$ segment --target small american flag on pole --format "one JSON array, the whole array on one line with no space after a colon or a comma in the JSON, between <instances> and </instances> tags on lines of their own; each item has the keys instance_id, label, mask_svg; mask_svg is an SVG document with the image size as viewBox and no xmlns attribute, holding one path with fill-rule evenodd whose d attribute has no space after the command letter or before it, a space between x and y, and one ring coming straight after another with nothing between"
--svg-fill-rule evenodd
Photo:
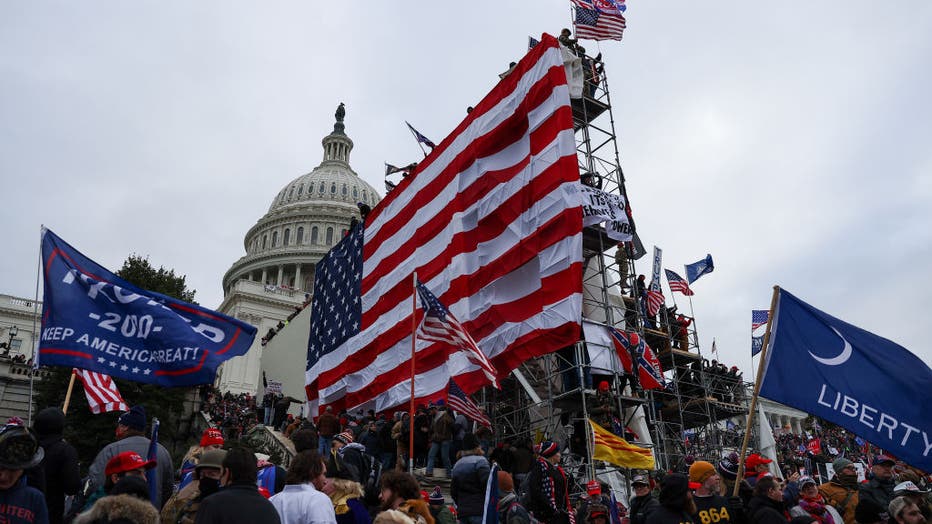
<instances>
[{"instance_id":1,"label":"small american flag on pole","mask_svg":"<svg viewBox=\"0 0 932 524\"><path fill-rule=\"evenodd\" d=\"M76 368L72 371L82 381L90 410L95 414L99 414L103 412L120 411L128 411L129 407L122 397L116 385L110 376L95 372Z\"/></svg>"},{"instance_id":2,"label":"small american flag on pole","mask_svg":"<svg viewBox=\"0 0 932 524\"><path fill-rule=\"evenodd\" d=\"M575 10L574 26L577 38L597 40L621 40L626 24L625 18L611 0L572 0Z\"/></svg>"},{"instance_id":3,"label":"small american flag on pole","mask_svg":"<svg viewBox=\"0 0 932 524\"><path fill-rule=\"evenodd\" d=\"M675 272L668 269L664 269L666 274L671 292L679 292L687 296L693 296L694 292L689 287L687 282Z\"/></svg>"},{"instance_id":4,"label":"small american flag on pole","mask_svg":"<svg viewBox=\"0 0 932 524\"><path fill-rule=\"evenodd\" d=\"M478 365L492 384L498 388L496 369L478 347L473 339L455 317L419 280L416 287L425 313L417 331L417 337L423 340L447 343L451 346L464 352L469 360Z\"/></svg>"},{"instance_id":5,"label":"small american flag on pole","mask_svg":"<svg viewBox=\"0 0 932 524\"><path fill-rule=\"evenodd\" d=\"M659 289L648 289L646 293L647 301L647 314L652 317L656 316L660 309L664 303L664 297L662 293Z\"/></svg>"},{"instance_id":6,"label":"small american flag on pole","mask_svg":"<svg viewBox=\"0 0 932 524\"><path fill-rule=\"evenodd\" d=\"M491 427L491 421L456 383L453 378L450 378L448 386L447 403L450 408L455 411L461 413L469 419L487 427Z\"/></svg>"},{"instance_id":7,"label":"small american flag on pole","mask_svg":"<svg viewBox=\"0 0 932 524\"><path fill-rule=\"evenodd\" d=\"M769 310L752 310L752 330L756 330L766 324L768 320L769 316Z\"/></svg>"}]
</instances>

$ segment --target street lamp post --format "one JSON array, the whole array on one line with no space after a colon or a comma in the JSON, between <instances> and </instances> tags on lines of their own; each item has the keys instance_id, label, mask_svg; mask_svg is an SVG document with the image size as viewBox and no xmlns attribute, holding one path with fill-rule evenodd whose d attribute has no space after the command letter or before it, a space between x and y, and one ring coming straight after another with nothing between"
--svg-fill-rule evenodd
<instances>
[{"instance_id":1,"label":"street lamp post","mask_svg":"<svg viewBox=\"0 0 932 524\"><path fill-rule=\"evenodd\" d=\"M12 342L18 333L18 327L14 324L9 330L9 340L6 349L4 353L8 355L11 353L12 347Z\"/></svg>"}]
</instances>

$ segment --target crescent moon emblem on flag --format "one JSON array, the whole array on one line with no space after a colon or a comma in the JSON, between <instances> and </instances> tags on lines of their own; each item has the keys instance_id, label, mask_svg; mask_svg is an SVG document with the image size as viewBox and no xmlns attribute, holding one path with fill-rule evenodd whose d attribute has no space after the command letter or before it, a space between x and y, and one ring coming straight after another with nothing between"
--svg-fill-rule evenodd
<instances>
[{"instance_id":1,"label":"crescent moon emblem on flag","mask_svg":"<svg viewBox=\"0 0 932 524\"><path fill-rule=\"evenodd\" d=\"M852 347L848 341L844 338L838 330L833 327L830 328L841 338L844 343L844 349L838 356L831 358L822 358L809 351L809 354L817 361L822 364L830 366L837 366L845 363L850 357L852 353Z\"/></svg>"}]
</instances>

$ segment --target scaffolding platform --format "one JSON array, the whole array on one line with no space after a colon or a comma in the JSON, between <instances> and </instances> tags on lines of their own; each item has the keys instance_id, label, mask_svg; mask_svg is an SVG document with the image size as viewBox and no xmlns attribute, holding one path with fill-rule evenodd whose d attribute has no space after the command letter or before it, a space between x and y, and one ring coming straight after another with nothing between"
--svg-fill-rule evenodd
<instances>
[{"instance_id":1,"label":"scaffolding platform","mask_svg":"<svg viewBox=\"0 0 932 524\"><path fill-rule=\"evenodd\" d=\"M683 406L679 404L665 405L661 410L664 416L672 418L681 413L682 416L683 429L694 429L708 424L710 414L717 420L722 420L747 414L747 409L743 406L722 402L712 397L688 399Z\"/></svg>"},{"instance_id":2,"label":"scaffolding platform","mask_svg":"<svg viewBox=\"0 0 932 524\"><path fill-rule=\"evenodd\" d=\"M557 396L552 399L553 407L561 410L565 412L578 411L583 406L584 396L587 403L591 404L595 394L595 390L583 391L578 389ZM643 398L620 395L613 395L612 398L618 402L622 407L627 408L643 404L647 401Z\"/></svg>"},{"instance_id":3,"label":"scaffolding platform","mask_svg":"<svg viewBox=\"0 0 932 524\"><path fill-rule=\"evenodd\" d=\"M657 357L661 365L664 370L671 369L675 366L673 364L675 359L681 363L688 361L691 363L693 361L701 361L703 357L699 354L677 349L670 348L665 351L657 351ZM663 335L662 331L657 333Z\"/></svg>"},{"instance_id":4,"label":"scaffolding platform","mask_svg":"<svg viewBox=\"0 0 932 524\"><path fill-rule=\"evenodd\" d=\"M583 228L583 248L584 256L601 253L618 245L618 241L610 238L601 226L594 225Z\"/></svg>"},{"instance_id":5,"label":"scaffolding platform","mask_svg":"<svg viewBox=\"0 0 932 524\"><path fill-rule=\"evenodd\" d=\"M586 126L605 112L610 108L609 104L587 95L577 99L571 99L571 103L574 122L574 130L578 130Z\"/></svg>"}]
</instances>

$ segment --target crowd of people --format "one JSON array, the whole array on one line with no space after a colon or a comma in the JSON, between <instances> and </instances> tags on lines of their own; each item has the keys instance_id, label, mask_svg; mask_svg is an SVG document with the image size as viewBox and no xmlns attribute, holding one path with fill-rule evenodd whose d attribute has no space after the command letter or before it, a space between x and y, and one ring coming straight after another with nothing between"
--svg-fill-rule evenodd
<instances>
[{"instance_id":1,"label":"crowd of people","mask_svg":"<svg viewBox=\"0 0 932 524\"><path fill-rule=\"evenodd\" d=\"M564 467L563 446L547 439L534 446L528 441L493 444L491 432L442 405L420 406L411 425L405 413L386 418L373 412L336 413L327 408L317 419L295 418L286 429L296 452L286 469L225 436L219 427L208 428L177 470L169 450L158 444L152 450L146 431L149 423L144 406L134 406L118 418L113 441L98 452L82 482L75 449L62 438L66 416L58 407L41 410L30 429L14 418L0 429L0 522L29 523L215 523L258 522L368 524L477 524L489 521L490 492L497 499L496 520L504 524L556 523L641 524L919 524L932 517L928 477L884 455L871 456L868 478L859 483L854 462L841 456L832 462L834 476L827 480L787 466L785 479L770 474L770 460L755 453L747 456L741 478L735 452L721 459L687 460L688 469L678 472L632 471L630 499L598 480L586 482L584 471ZM449 491L438 487L422 490L418 477L407 472L411 460L425 468L419 471L428 477L442 466L450 478ZM210 398L206 405L255 407L254 399L220 396ZM822 438L841 445L847 437L830 429ZM411 429L418 435L413 453L407 453Z\"/></svg>"},{"instance_id":2,"label":"crowd of people","mask_svg":"<svg viewBox=\"0 0 932 524\"><path fill-rule=\"evenodd\" d=\"M227 439L238 440L258 424L258 414L255 396L245 393L235 395L229 392L221 393L219 389L208 386L204 386L201 392L202 403L200 411L204 413L212 425L221 429Z\"/></svg>"}]
</instances>

